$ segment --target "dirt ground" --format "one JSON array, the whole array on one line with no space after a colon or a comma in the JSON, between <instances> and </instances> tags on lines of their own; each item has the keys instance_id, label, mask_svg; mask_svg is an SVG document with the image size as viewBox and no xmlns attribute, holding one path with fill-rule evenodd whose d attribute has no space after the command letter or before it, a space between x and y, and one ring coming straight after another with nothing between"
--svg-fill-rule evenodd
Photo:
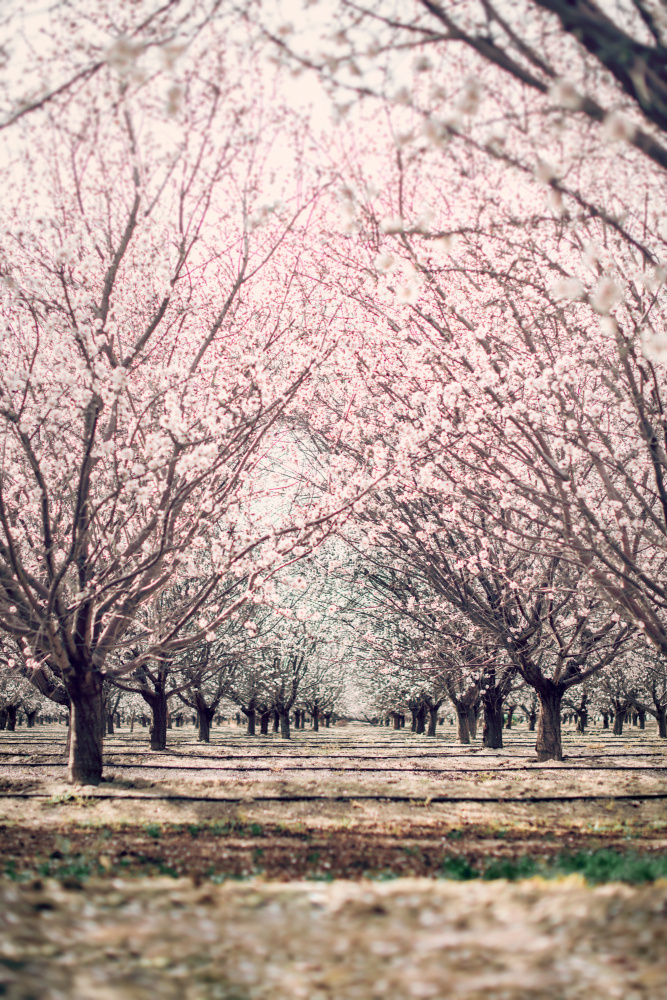
<instances>
[{"instance_id":1,"label":"dirt ground","mask_svg":"<svg viewBox=\"0 0 667 1000\"><path fill-rule=\"evenodd\" d=\"M192 726L170 731L167 752L150 752L145 729L122 730L105 741L105 783L74 788L65 783L64 726L0 733L0 851L5 925L0 934L0 994L22 1000L32 997L104 1000L125 997L250 998L455 997L667 997L667 881L654 878L667 872L667 747L653 731L631 728L618 738L601 729L565 736L566 760L546 765L535 762L534 736L520 726L507 733L503 751L461 746L446 723L436 739L361 725L297 732L289 743L275 736L251 738L233 725L214 729L210 745L198 744ZM648 885L589 885L575 870L598 882L618 878Z\"/></svg>"}]
</instances>

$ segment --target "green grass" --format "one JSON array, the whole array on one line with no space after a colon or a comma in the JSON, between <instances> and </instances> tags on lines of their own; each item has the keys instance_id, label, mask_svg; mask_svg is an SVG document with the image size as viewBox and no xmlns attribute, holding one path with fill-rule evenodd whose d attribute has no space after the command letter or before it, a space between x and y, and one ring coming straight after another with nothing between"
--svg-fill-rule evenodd
<instances>
[{"instance_id":1,"label":"green grass","mask_svg":"<svg viewBox=\"0 0 667 1000\"><path fill-rule=\"evenodd\" d=\"M440 877L459 881L477 878L488 880L505 879L513 881L538 876L546 878L556 878L571 874L579 874L591 885L613 882L623 882L631 884L641 884L667 877L667 855L641 855L634 853L623 854L608 848L561 855L551 859L538 859L528 856L494 860L474 867L463 857L449 857L443 861Z\"/></svg>"}]
</instances>

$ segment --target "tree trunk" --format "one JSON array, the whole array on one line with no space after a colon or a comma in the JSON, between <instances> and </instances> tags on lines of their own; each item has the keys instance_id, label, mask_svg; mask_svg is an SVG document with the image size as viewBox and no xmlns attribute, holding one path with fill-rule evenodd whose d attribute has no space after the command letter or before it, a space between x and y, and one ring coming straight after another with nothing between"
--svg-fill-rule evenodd
<instances>
[{"instance_id":1,"label":"tree trunk","mask_svg":"<svg viewBox=\"0 0 667 1000\"><path fill-rule=\"evenodd\" d=\"M537 712L531 712L527 714L529 724L527 729L531 732L535 732L536 728L537 718Z\"/></svg>"},{"instance_id":2,"label":"tree trunk","mask_svg":"<svg viewBox=\"0 0 667 1000\"><path fill-rule=\"evenodd\" d=\"M108 735L114 735L114 722L113 713L106 713L106 729Z\"/></svg>"},{"instance_id":3,"label":"tree trunk","mask_svg":"<svg viewBox=\"0 0 667 1000\"><path fill-rule=\"evenodd\" d=\"M613 734L614 735L618 736L622 735L623 729L623 724L625 712L616 710L614 715Z\"/></svg>"},{"instance_id":4,"label":"tree trunk","mask_svg":"<svg viewBox=\"0 0 667 1000\"><path fill-rule=\"evenodd\" d=\"M466 744L470 744L469 714L467 706L460 709L456 706L458 725L458 742Z\"/></svg>"},{"instance_id":5,"label":"tree trunk","mask_svg":"<svg viewBox=\"0 0 667 1000\"><path fill-rule=\"evenodd\" d=\"M7 720L6 729L9 731L14 732L16 728L17 714L17 706L13 705L7 705Z\"/></svg>"},{"instance_id":6,"label":"tree trunk","mask_svg":"<svg viewBox=\"0 0 667 1000\"><path fill-rule=\"evenodd\" d=\"M417 712L416 708L411 708L411 732L416 732L417 728Z\"/></svg>"},{"instance_id":7,"label":"tree trunk","mask_svg":"<svg viewBox=\"0 0 667 1000\"><path fill-rule=\"evenodd\" d=\"M665 708L657 709L656 716L658 727L658 735L662 738L667 738L667 711Z\"/></svg>"},{"instance_id":8,"label":"tree trunk","mask_svg":"<svg viewBox=\"0 0 667 1000\"><path fill-rule=\"evenodd\" d=\"M269 725L271 717L271 713L269 711L260 713L260 735L268 735L269 731Z\"/></svg>"},{"instance_id":9,"label":"tree trunk","mask_svg":"<svg viewBox=\"0 0 667 1000\"><path fill-rule=\"evenodd\" d=\"M166 749L167 735L167 699L163 692L158 692L153 695L148 703L151 710L152 719L149 730L150 742L150 749L156 751L162 751Z\"/></svg>"},{"instance_id":10,"label":"tree trunk","mask_svg":"<svg viewBox=\"0 0 667 1000\"><path fill-rule=\"evenodd\" d=\"M562 692L553 683L538 693L540 704L540 710L537 731L536 749L538 761L557 760L562 760L561 721L561 708Z\"/></svg>"},{"instance_id":11,"label":"tree trunk","mask_svg":"<svg viewBox=\"0 0 667 1000\"><path fill-rule=\"evenodd\" d=\"M607 713L603 713L603 729L609 729L609 718Z\"/></svg>"},{"instance_id":12,"label":"tree trunk","mask_svg":"<svg viewBox=\"0 0 667 1000\"><path fill-rule=\"evenodd\" d=\"M81 675L76 675L68 681L67 688L71 703L70 712L68 780L73 783L98 785L101 780L104 726L103 683L99 674L89 670Z\"/></svg>"},{"instance_id":13,"label":"tree trunk","mask_svg":"<svg viewBox=\"0 0 667 1000\"><path fill-rule=\"evenodd\" d=\"M425 722L426 710L425 706L421 705L417 711L417 717L416 734L423 734L425 731Z\"/></svg>"},{"instance_id":14,"label":"tree trunk","mask_svg":"<svg viewBox=\"0 0 667 1000\"><path fill-rule=\"evenodd\" d=\"M255 736L256 732L256 714L254 708L252 709L244 710L244 714L246 715L247 723L247 735Z\"/></svg>"},{"instance_id":15,"label":"tree trunk","mask_svg":"<svg viewBox=\"0 0 667 1000\"><path fill-rule=\"evenodd\" d=\"M277 708L274 712L273 723L273 732L275 733L279 732L280 726L280 714Z\"/></svg>"},{"instance_id":16,"label":"tree trunk","mask_svg":"<svg viewBox=\"0 0 667 1000\"><path fill-rule=\"evenodd\" d=\"M517 706L516 704L509 704L507 711L507 719L505 727L508 731L512 729L513 717L514 712Z\"/></svg>"},{"instance_id":17,"label":"tree trunk","mask_svg":"<svg viewBox=\"0 0 667 1000\"><path fill-rule=\"evenodd\" d=\"M477 718L478 720L477 706L473 706L468 708L468 726L470 737L475 740L477 733Z\"/></svg>"},{"instance_id":18,"label":"tree trunk","mask_svg":"<svg viewBox=\"0 0 667 1000\"><path fill-rule=\"evenodd\" d=\"M312 725L313 731L318 732L319 730L319 710L317 706L313 709L312 716L313 723Z\"/></svg>"},{"instance_id":19,"label":"tree trunk","mask_svg":"<svg viewBox=\"0 0 667 1000\"><path fill-rule=\"evenodd\" d=\"M35 724L35 720L37 715L37 708L32 711L26 711L26 715L27 725L28 728L34 728Z\"/></svg>"},{"instance_id":20,"label":"tree trunk","mask_svg":"<svg viewBox=\"0 0 667 1000\"><path fill-rule=\"evenodd\" d=\"M198 742L210 743L210 736L211 722L215 711L210 709L206 706L197 706L198 718Z\"/></svg>"},{"instance_id":21,"label":"tree trunk","mask_svg":"<svg viewBox=\"0 0 667 1000\"><path fill-rule=\"evenodd\" d=\"M482 695L482 701L484 717L483 728L483 747L495 749L503 747L503 723L502 698L493 690Z\"/></svg>"},{"instance_id":22,"label":"tree trunk","mask_svg":"<svg viewBox=\"0 0 667 1000\"><path fill-rule=\"evenodd\" d=\"M291 738L290 730L289 711L285 711L280 713L280 734L282 738L287 739Z\"/></svg>"},{"instance_id":23,"label":"tree trunk","mask_svg":"<svg viewBox=\"0 0 667 1000\"><path fill-rule=\"evenodd\" d=\"M0 712L0 730L6 730L7 726L8 718L8 713L7 708L3 708Z\"/></svg>"},{"instance_id":24,"label":"tree trunk","mask_svg":"<svg viewBox=\"0 0 667 1000\"><path fill-rule=\"evenodd\" d=\"M400 730L401 726L401 717L399 713L392 713L393 722L393 726L394 730Z\"/></svg>"},{"instance_id":25,"label":"tree trunk","mask_svg":"<svg viewBox=\"0 0 667 1000\"><path fill-rule=\"evenodd\" d=\"M646 720L646 715L645 711L641 710L638 713L638 720L640 730L645 730Z\"/></svg>"},{"instance_id":26,"label":"tree trunk","mask_svg":"<svg viewBox=\"0 0 667 1000\"><path fill-rule=\"evenodd\" d=\"M438 709L429 707L429 721L428 730L426 735L429 737L435 737L437 734L437 723Z\"/></svg>"}]
</instances>

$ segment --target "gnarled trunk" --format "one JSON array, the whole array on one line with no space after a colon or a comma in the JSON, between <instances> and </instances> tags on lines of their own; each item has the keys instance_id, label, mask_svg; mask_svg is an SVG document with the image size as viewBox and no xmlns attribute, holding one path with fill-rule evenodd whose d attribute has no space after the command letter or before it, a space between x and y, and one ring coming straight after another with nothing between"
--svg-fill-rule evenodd
<instances>
[{"instance_id":1,"label":"gnarled trunk","mask_svg":"<svg viewBox=\"0 0 667 1000\"><path fill-rule=\"evenodd\" d=\"M427 737L435 737L437 734L438 708L431 708L430 706L428 710L429 714L429 721L427 733Z\"/></svg>"},{"instance_id":2,"label":"gnarled trunk","mask_svg":"<svg viewBox=\"0 0 667 1000\"><path fill-rule=\"evenodd\" d=\"M260 735L268 735L269 731L269 725L271 717L271 711L265 711L260 714Z\"/></svg>"},{"instance_id":3,"label":"gnarled trunk","mask_svg":"<svg viewBox=\"0 0 667 1000\"><path fill-rule=\"evenodd\" d=\"M547 682L547 686L538 692L540 708L537 731L536 749L538 761L557 760L562 760L561 719L561 704L563 691L553 683Z\"/></svg>"},{"instance_id":4,"label":"gnarled trunk","mask_svg":"<svg viewBox=\"0 0 667 1000\"><path fill-rule=\"evenodd\" d=\"M317 706L314 706L312 713L312 725L313 731L318 732L319 730L319 710Z\"/></svg>"},{"instance_id":5,"label":"gnarled trunk","mask_svg":"<svg viewBox=\"0 0 667 1000\"><path fill-rule=\"evenodd\" d=\"M282 738L287 739L291 738L290 728L289 711L280 711L280 734Z\"/></svg>"},{"instance_id":6,"label":"gnarled trunk","mask_svg":"<svg viewBox=\"0 0 667 1000\"><path fill-rule=\"evenodd\" d=\"M392 713L393 725L393 730L400 730L401 726L401 717L400 713Z\"/></svg>"},{"instance_id":7,"label":"gnarled trunk","mask_svg":"<svg viewBox=\"0 0 667 1000\"><path fill-rule=\"evenodd\" d=\"M26 710L26 719L28 728L34 728L35 724L35 720L37 715L37 709L30 711Z\"/></svg>"},{"instance_id":8,"label":"gnarled trunk","mask_svg":"<svg viewBox=\"0 0 667 1000\"><path fill-rule=\"evenodd\" d=\"M67 680L67 689L71 703L70 714L68 780L73 783L98 785L102 777L102 760L104 727L103 682L99 674L90 669Z\"/></svg>"},{"instance_id":9,"label":"gnarled trunk","mask_svg":"<svg viewBox=\"0 0 667 1000\"><path fill-rule=\"evenodd\" d=\"M505 726L506 730L511 730L513 722L513 715L515 710L517 706L516 704L509 704L507 711L507 718Z\"/></svg>"},{"instance_id":10,"label":"gnarled trunk","mask_svg":"<svg viewBox=\"0 0 667 1000\"><path fill-rule=\"evenodd\" d=\"M8 718L8 713L7 708L0 709L0 730L6 730L7 726Z\"/></svg>"},{"instance_id":11,"label":"gnarled trunk","mask_svg":"<svg viewBox=\"0 0 667 1000\"><path fill-rule=\"evenodd\" d=\"M280 728L280 714L277 708L274 712L273 725L273 732L275 733L279 732Z\"/></svg>"}]
</instances>

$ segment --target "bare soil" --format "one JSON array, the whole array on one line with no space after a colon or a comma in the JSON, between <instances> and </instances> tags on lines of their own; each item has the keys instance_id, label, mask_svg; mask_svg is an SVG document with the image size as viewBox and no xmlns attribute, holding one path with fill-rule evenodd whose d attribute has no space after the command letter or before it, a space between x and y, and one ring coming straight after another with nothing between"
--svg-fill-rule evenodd
<instances>
[{"instance_id":1,"label":"bare soil","mask_svg":"<svg viewBox=\"0 0 667 1000\"><path fill-rule=\"evenodd\" d=\"M667 856L667 746L653 731L630 728L620 738L598 728L583 735L566 732L566 761L544 765L535 760L534 736L521 726L508 732L502 752L458 744L447 724L435 739L358 724L315 733L299 730L288 743L277 736L251 738L232 725L214 729L210 745L198 744L192 726L170 731L168 751L153 754L147 747L147 730L121 731L105 741L105 783L96 787L65 784L64 726L0 733L0 855L5 872L0 957L0 994L16 999L114 1000L127 997L254 998L442 997L667 998L664 941L667 925L667 883L590 887L580 878L445 882L486 872L499 863L515 878L527 858L547 867L557 858L602 849L657 858Z\"/></svg>"}]
</instances>

